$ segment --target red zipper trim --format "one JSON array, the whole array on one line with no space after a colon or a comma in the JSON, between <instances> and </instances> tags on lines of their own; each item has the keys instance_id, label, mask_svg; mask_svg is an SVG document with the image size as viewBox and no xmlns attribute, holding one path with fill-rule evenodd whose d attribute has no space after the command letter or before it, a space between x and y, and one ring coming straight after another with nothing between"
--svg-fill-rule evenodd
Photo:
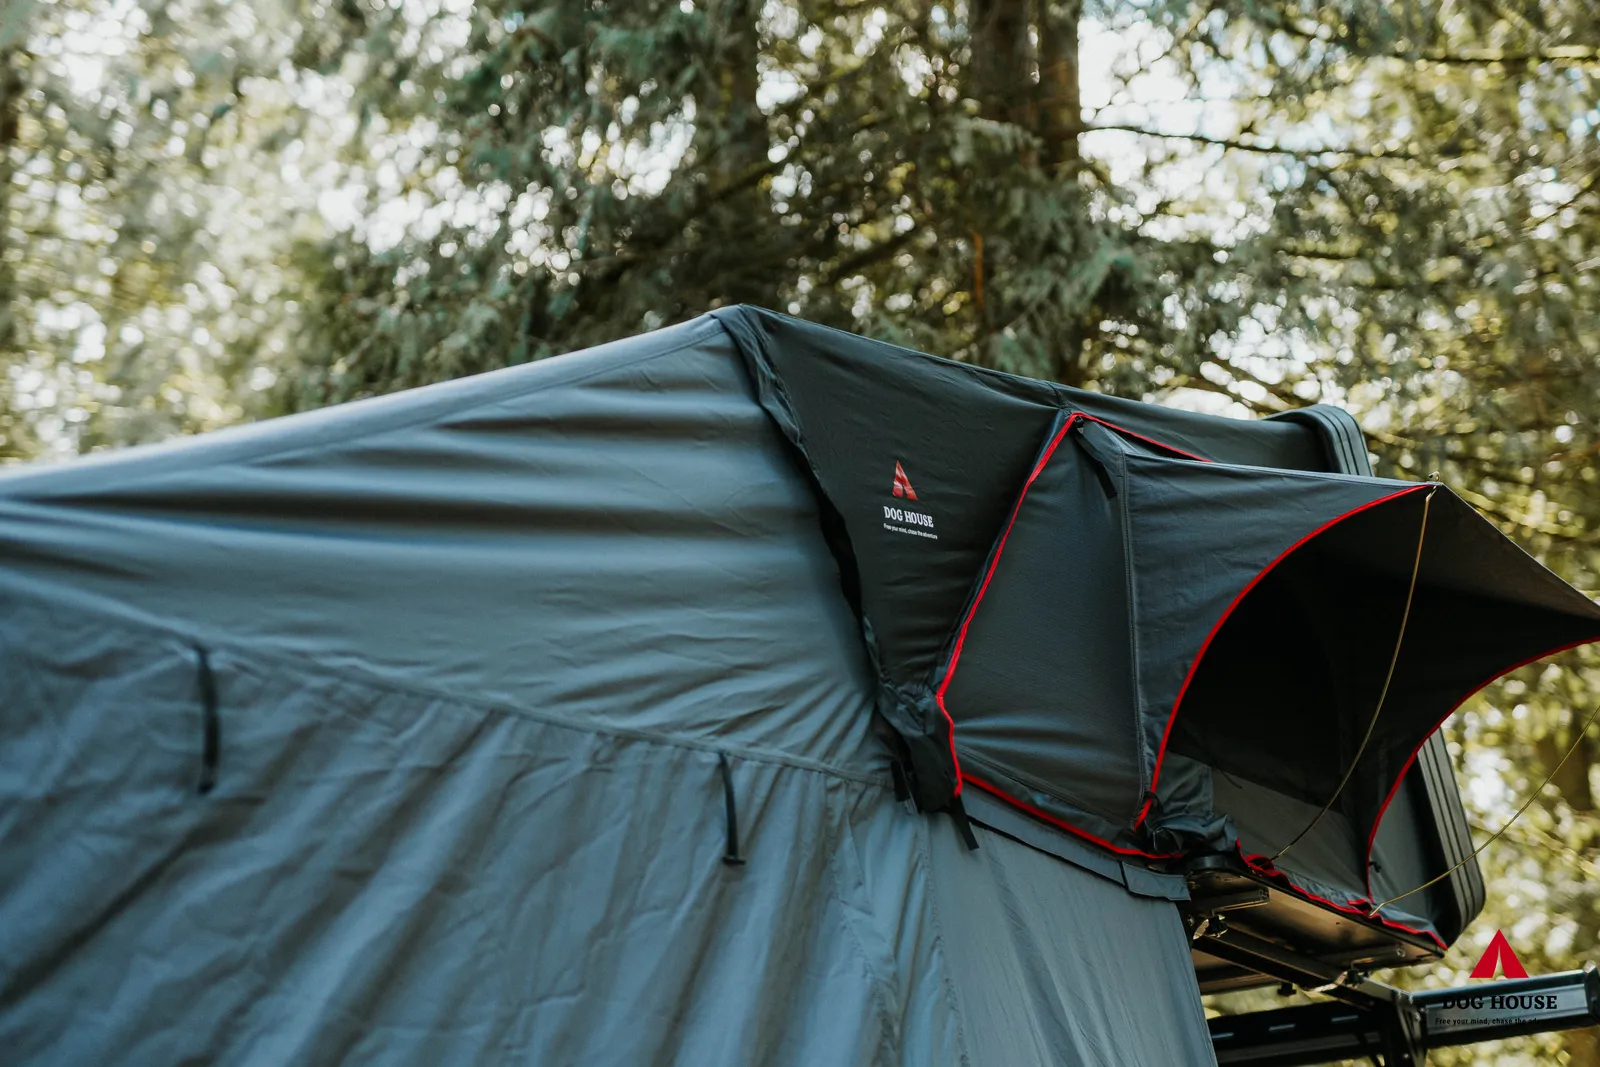
<instances>
[{"instance_id":1,"label":"red zipper trim","mask_svg":"<svg viewBox=\"0 0 1600 1067\"><path fill-rule=\"evenodd\" d=\"M1581 639L1537 654L1498 671L1474 687L1443 715L1414 748L1400 770L1388 792L1370 829L1365 853L1366 886L1369 898L1372 894L1371 879L1371 859L1376 837L1386 812L1425 743L1467 700L1489 685L1513 671L1553 655L1600 640L1600 636Z\"/></svg>"},{"instance_id":2,"label":"red zipper trim","mask_svg":"<svg viewBox=\"0 0 1600 1067\"><path fill-rule=\"evenodd\" d=\"M972 603L963 619L941 683L935 693L935 703L947 723L951 756L957 779L954 794L959 797L964 781L971 780L980 785L984 784L963 774L956 748L955 725L946 705L945 696L959 663L970 624L987 591L1021 508L1031 487L1050 461L1061 443L1079 420L1093 421L1113 431L1148 443L1184 458L1204 462L1211 462L1204 458L1125 429L1100 418L1079 411L1068 416L1048 443L1032 469L1019 494Z\"/></svg>"},{"instance_id":3,"label":"red zipper trim","mask_svg":"<svg viewBox=\"0 0 1600 1067\"><path fill-rule=\"evenodd\" d=\"M1156 860L1180 858L1181 853L1152 853L1133 848L1118 846L1105 839L1088 832L1027 802L1012 796L1001 789L966 772L962 772L963 779L989 793L1006 803L1019 809L1057 828L1084 839L1114 853Z\"/></svg>"}]
</instances>

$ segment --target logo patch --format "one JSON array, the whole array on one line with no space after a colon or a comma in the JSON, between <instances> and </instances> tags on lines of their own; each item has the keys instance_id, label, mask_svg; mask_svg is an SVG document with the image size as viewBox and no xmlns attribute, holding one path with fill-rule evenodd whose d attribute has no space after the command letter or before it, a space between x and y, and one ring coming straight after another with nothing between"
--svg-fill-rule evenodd
<instances>
[{"instance_id":1,"label":"logo patch","mask_svg":"<svg viewBox=\"0 0 1600 1067\"><path fill-rule=\"evenodd\" d=\"M890 532L915 536L930 540L939 540L934 530L934 516L925 512L883 504L883 529ZM901 463L896 460L891 488L892 496L911 502L918 502L918 497Z\"/></svg>"},{"instance_id":2,"label":"logo patch","mask_svg":"<svg viewBox=\"0 0 1600 1067\"><path fill-rule=\"evenodd\" d=\"M892 486L892 496L897 497L902 497L915 502L918 498L901 464L897 461L895 465Z\"/></svg>"}]
</instances>

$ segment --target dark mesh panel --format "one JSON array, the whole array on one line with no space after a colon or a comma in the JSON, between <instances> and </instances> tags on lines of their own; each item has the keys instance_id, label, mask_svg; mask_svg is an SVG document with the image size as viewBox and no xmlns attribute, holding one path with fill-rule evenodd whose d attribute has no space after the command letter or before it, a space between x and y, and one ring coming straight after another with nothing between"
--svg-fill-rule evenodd
<instances>
[{"instance_id":1,"label":"dark mesh panel","mask_svg":"<svg viewBox=\"0 0 1600 1067\"><path fill-rule=\"evenodd\" d=\"M1324 531L1274 567L1238 605L1219 630L1195 672L1174 723L1170 748L1319 808L1331 799L1356 758L1378 705L1401 623L1422 516L1423 494L1415 493L1375 506ZM1454 707L1498 671L1600 632L1584 601L1492 529L1455 496L1440 491L1432 502L1417 586L1392 682L1361 760L1335 805L1357 830L1363 847L1386 798L1418 745Z\"/></svg>"}]
</instances>

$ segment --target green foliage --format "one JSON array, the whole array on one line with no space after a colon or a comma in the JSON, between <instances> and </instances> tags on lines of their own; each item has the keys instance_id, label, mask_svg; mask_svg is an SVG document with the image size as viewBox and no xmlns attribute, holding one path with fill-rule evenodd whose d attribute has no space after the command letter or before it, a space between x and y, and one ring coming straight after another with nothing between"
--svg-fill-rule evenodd
<instances>
[{"instance_id":1,"label":"green foliage","mask_svg":"<svg viewBox=\"0 0 1600 1067\"><path fill-rule=\"evenodd\" d=\"M0 33L0 458L72 453L401 388L579 348L747 300L949 356L1104 390L1249 415L1322 400L1346 405L1363 420L1385 474L1442 476L1581 589L1600 591L1600 324L1593 272L1600 259L1600 46L1589 7L1571 0L1306 3L1301 0L1154 0L1084 9L1078 0L393 0L63 0L5 8ZM1540 969L1600 958L1600 818L1594 794L1600 740L1584 739L1522 822L1486 855L1492 901L1486 920L1429 981L1463 978L1496 925ZM1572 653L1492 687L1448 725L1483 837L1558 764L1600 693L1600 656ZM1600 1062L1592 1034L1435 1055L1445 1063Z\"/></svg>"}]
</instances>

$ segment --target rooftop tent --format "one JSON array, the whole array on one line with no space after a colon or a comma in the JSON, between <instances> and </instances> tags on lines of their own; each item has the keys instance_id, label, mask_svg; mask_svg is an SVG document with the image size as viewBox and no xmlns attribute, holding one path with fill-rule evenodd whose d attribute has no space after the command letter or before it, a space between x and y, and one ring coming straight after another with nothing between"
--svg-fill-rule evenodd
<instances>
[{"instance_id":1,"label":"rooftop tent","mask_svg":"<svg viewBox=\"0 0 1600 1067\"><path fill-rule=\"evenodd\" d=\"M1533 560L1445 487L1330 472L1326 451L1307 455L1303 424L1210 420L978 370L743 308L722 315L750 364L764 404L812 476L880 684L878 708L908 789L924 811L969 808L971 789L1124 855L1157 859L1236 847L1259 872L1349 912L1377 898L1368 879L1382 816L1420 749L1454 708L1489 680L1529 660L1600 636L1600 609ZM1442 945L1445 939L1428 917L1398 908L1384 914ZM1269 861L1303 829L1311 829L1276 865Z\"/></svg>"},{"instance_id":2,"label":"rooftop tent","mask_svg":"<svg viewBox=\"0 0 1600 1067\"><path fill-rule=\"evenodd\" d=\"M1419 959L1453 938L1477 907L1427 892L1369 922L1356 902L1416 885L1463 854L1453 782L1431 730L1474 685L1528 656L1600 634L1598 613L1441 488L1344 474L1315 418L1243 422L1179 412L986 372L743 307L589 352L260 425L0 477L0 925L0 1037L20 1062L301 1062L1210 1064L1198 990L1263 981L1273 972L1233 965L1234 944L1185 926L1196 893L1269 886L1255 929L1284 952L1340 967L1393 949ZM1415 597L1384 708L1337 804L1278 864L1267 859L1309 822L1360 749L1392 652L1420 538ZM896 784L925 809L970 812L974 851L952 819L915 816L896 800Z\"/></svg>"}]
</instances>

